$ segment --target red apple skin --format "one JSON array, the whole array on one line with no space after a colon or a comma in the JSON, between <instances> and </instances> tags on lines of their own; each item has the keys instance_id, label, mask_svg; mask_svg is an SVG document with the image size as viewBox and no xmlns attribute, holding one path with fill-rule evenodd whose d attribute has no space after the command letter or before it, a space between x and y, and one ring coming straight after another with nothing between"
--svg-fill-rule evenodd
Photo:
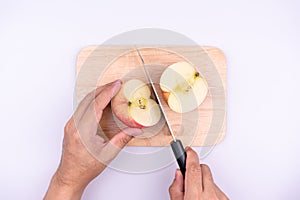
<instances>
[{"instance_id":1,"label":"red apple skin","mask_svg":"<svg viewBox=\"0 0 300 200\"><path fill-rule=\"evenodd\" d=\"M166 92L162 90L161 89L163 98L166 102L167 103L168 103L168 99L170 94L170 92Z\"/></svg>"},{"instance_id":2,"label":"red apple skin","mask_svg":"<svg viewBox=\"0 0 300 200\"><path fill-rule=\"evenodd\" d=\"M111 103L111 108L116 117L122 122L129 127L136 128L143 128L144 126L138 123L130 116L129 109L128 101L124 95L123 93L123 89L122 87L112 100Z\"/></svg>"}]
</instances>

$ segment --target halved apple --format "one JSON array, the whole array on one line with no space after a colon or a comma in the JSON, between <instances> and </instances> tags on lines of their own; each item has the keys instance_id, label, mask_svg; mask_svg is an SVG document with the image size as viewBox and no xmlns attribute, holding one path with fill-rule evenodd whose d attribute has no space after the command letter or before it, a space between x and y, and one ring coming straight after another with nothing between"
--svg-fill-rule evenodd
<instances>
[{"instance_id":1,"label":"halved apple","mask_svg":"<svg viewBox=\"0 0 300 200\"><path fill-rule=\"evenodd\" d=\"M152 126L158 123L161 117L161 112L158 105L154 100L150 98L151 92L148 86L143 82L137 79L133 79L124 83L119 91L112 100L111 103L112 110L117 118L121 121L126 125L130 127L139 127L139 128Z\"/></svg>"},{"instance_id":2,"label":"halved apple","mask_svg":"<svg viewBox=\"0 0 300 200\"><path fill-rule=\"evenodd\" d=\"M172 110L178 113L185 113L193 110L199 107L199 106L204 100L208 92L208 88L206 80L200 75L192 65L187 62L179 62L171 65L165 69L161 76L160 81L160 87L163 93L163 95L169 106Z\"/></svg>"}]
</instances>

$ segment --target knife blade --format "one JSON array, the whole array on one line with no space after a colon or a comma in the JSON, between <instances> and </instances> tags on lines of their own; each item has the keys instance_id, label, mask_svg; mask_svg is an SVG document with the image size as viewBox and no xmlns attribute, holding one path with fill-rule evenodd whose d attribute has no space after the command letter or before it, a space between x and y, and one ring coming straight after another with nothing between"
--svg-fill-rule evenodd
<instances>
[{"instance_id":1,"label":"knife blade","mask_svg":"<svg viewBox=\"0 0 300 200\"><path fill-rule=\"evenodd\" d=\"M136 50L140 59L141 59L144 70L146 74L146 76L149 82L157 102L161 111L162 115L164 118L166 122L168 129L173 140L171 141L170 145L171 147L178 164L184 179L185 175L186 167L186 153L183 147L182 143L178 138L177 140L170 124L165 112L155 87L153 81L147 68L143 58L138 48L136 48Z\"/></svg>"}]
</instances>

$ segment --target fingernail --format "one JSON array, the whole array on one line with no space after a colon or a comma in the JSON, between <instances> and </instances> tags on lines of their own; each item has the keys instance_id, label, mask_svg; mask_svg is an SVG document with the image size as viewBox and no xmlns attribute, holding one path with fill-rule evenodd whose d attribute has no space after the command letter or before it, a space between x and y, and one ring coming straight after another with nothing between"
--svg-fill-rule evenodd
<instances>
[{"instance_id":1,"label":"fingernail","mask_svg":"<svg viewBox=\"0 0 300 200\"><path fill-rule=\"evenodd\" d=\"M175 172L175 180L179 178L177 177L179 177L181 172L180 171L178 168Z\"/></svg>"},{"instance_id":2,"label":"fingernail","mask_svg":"<svg viewBox=\"0 0 300 200\"><path fill-rule=\"evenodd\" d=\"M190 148L188 145L185 149L185 151L189 150Z\"/></svg>"},{"instance_id":3,"label":"fingernail","mask_svg":"<svg viewBox=\"0 0 300 200\"><path fill-rule=\"evenodd\" d=\"M117 81L113 82L113 88L114 86L112 96L113 98L119 90L121 86L122 83L121 80L115 80Z\"/></svg>"}]
</instances>

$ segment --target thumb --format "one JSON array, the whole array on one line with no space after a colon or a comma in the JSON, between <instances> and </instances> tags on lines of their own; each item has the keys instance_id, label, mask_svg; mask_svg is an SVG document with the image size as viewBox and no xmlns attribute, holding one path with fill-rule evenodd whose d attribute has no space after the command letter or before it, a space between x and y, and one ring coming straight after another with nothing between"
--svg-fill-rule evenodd
<instances>
[{"instance_id":1,"label":"thumb","mask_svg":"<svg viewBox=\"0 0 300 200\"><path fill-rule=\"evenodd\" d=\"M144 132L140 129L136 128L127 128L115 135L106 143L101 152L100 159L101 157L101 162L106 165L114 159L118 154L127 144L133 137L137 136L142 134Z\"/></svg>"},{"instance_id":2,"label":"thumb","mask_svg":"<svg viewBox=\"0 0 300 200\"><path fill-rule=\"evenodd\" d=\"M175 178L173 182L169 188L169 191L171 200L183 200L184 196L184 184L183 177L179 169L176 170Z\"/></svg>"},{"instance_id":3,"label":"thumb","mask_svg":"<svg viewBox=\"0 0 300 200\"><path fill-rule=\"evenodd\" d=\"M125 147L130 140L134 137L142 134L144 132L141 129L137 128L126 128L117 134L112 137L109 142L110 143L116 147L120 150Z\"/></svg>"}]
</instances>

